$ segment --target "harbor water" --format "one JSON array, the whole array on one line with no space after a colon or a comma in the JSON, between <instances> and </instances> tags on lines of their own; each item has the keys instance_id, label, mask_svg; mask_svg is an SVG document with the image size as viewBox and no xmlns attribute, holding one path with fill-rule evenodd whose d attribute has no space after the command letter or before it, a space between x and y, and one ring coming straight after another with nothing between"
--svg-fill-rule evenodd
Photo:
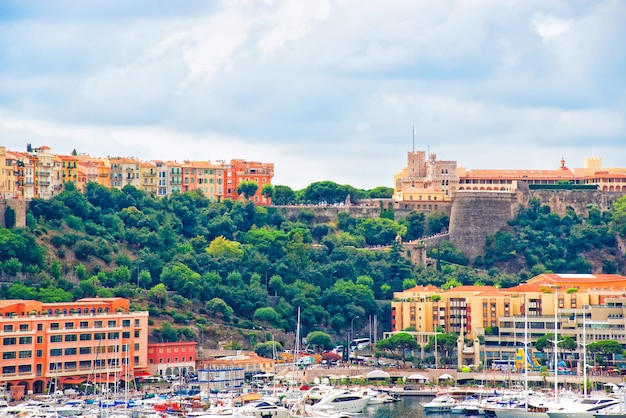
<instances>
[{"instance_id":1,"label":"harbor water","mask_svg":"<svg viewBox=\"0 0 626 418\"><path fill-rule=\"evenodd\" d=\"M400 402L392 403L369 407L362 416L372 418L413 418L417 417L422 418L450 418L450 413L430 413L426 414L420 404L432 400L432 396L428 397L416 396L404 396Z\"/></svg>"}]
</instances>

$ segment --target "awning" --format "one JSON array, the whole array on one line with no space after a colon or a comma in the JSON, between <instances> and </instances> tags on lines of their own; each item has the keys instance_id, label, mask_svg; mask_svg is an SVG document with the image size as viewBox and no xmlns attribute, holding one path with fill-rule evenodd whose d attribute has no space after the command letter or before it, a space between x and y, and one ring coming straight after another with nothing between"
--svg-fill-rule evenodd
<instances>
[{"instance_id":1,"label":"awning","mask_svg":"<svg viewBox=\"0 0 626 418\"><path fill-rule=\"evenodd\" d=\"M146 371L135 371L134 374L135 377L146 377L151 376L151 373L150 373Z\"/></svg>"},{"instance_id":2,"label":"awning","mask_svg":"<svg viewBox=\"0 0 626 418\"><path fill-rule=\"evenodd\" d=\"M390 378L390 374L382 370L373 370L367 374L367 378L370 379L386 379Z\"/></svg>"},{"instance_id":3,"label":"awning","mask_svg":"<svg viewBox=\"0 0 626 418\"><path fill-rule=\"evenodd\" d=\"M448 374L443 374L439 376L438 379L441 380L453 379L454 377L452 375Z\"/></svg>"}]
</instances>

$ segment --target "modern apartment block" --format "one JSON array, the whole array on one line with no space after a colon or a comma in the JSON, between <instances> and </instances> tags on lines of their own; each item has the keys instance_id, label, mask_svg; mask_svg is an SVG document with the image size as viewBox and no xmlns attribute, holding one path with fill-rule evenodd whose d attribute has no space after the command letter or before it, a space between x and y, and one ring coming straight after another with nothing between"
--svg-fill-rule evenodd
<instances>
[{"instance_id":1,"label":"modern apartment block","mask_svg":"<svg viewBox=\"0 0 626 418\"><path fill-rule=\"evenodd\" d=\"M619 341L626 349L626 277L612 274L542 274L512 288L500 289L490 286L462 286L444 290L431 286L419 286L400 292L395 292L392 304L392 331L413 330L419 344L424 346L438 326L448 333L454 332L472 341L482 334L485 342L481 358L488 363L493 359L514 359L517 348L522 347L526 334L531 344L547 333L554 332L556 318L557 333L571 337L578 342L582 341L584 315L587 342L609 339ZM468 362L473 359L475 344L467 348ZM528 332L524 331L528 322ZM573 359L579 358L571 353Z\"/></svg>"},{"instance_id":2,"label":"modern apartment block","mask_svg":"<svg viewBox=\"0 0 626 418\"><path fill-rule=\"evenodd\" d=\"M30 300L0 300L0 322L2 351L0 383L9 389L14 386L22 386L25 393L41 394L51 387L61 387L66 384L78 384L90 381L104 381L113 382L132 379L135 373L147 373L148 311L131 312L129 300L120 298L87 298L68 303L46 303Z\"/></svg>"}]
</instances>

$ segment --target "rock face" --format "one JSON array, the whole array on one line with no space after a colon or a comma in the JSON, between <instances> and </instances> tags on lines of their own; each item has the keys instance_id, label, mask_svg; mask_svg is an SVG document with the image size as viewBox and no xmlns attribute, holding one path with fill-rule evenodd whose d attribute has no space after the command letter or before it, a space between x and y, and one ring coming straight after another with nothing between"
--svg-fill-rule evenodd
<instances>
[{"instance_id":1,"label":"rock face","mask_svg":"<svg viewBox=\"0 0 626 418\"><path fill-rule=\"evenodd\" d=\"M486 237L495 233L505 226L509 220L515 217L519 206L517 193L512 192L456 191L450 217L450 241L472 261L479 255L483 254Z\"/></svg>"}]
</instances>

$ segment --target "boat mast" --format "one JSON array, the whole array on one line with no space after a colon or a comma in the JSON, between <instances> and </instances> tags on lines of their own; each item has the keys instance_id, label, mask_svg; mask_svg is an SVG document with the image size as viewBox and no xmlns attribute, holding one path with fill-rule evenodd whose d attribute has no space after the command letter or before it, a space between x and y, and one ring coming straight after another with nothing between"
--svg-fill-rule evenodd
<instances>
[{"instance_id":1,"label":"boat mast","mask_svg":"<svg viewBox=\"0 0 626 418\"><path fill-rule=\"evenodd\" d=\"M582 343L583 365L583 392L585 399L587 396L587 366L586 343L586 316L585 305L583 305L583 320L582 322L583 326Z\"/></svg>"},{"instance_id":2,"label":"boat mast","mask_svg":"<svg viewBox=\"0 0 626 418\"><path fill-rule=\"evenodd\" d=\"M523 357L524 361L525 377L524 381L525 393L525 410L528 411L528 402L529 398L528 389L528 365L530 353L528 351L528 315L527 296L528 295L524 294L524 324L525 322L524 331L524 353Z\"/></svg>"},{"instance_id":3,"label":"boat mast","mask_svg":"<svg viewBox=\"0 0 626 418\"><path fill-rule=\"evenodd\" d=\"M554 365L554 382L555 390L554 388L555 396L555 403L558 404L558 349L558 335L557 337L558 329L558 294L557 296L558 288L558 284L555 284L554 291L555 298L554 311Z\"/></svg>"}]
</instances>

